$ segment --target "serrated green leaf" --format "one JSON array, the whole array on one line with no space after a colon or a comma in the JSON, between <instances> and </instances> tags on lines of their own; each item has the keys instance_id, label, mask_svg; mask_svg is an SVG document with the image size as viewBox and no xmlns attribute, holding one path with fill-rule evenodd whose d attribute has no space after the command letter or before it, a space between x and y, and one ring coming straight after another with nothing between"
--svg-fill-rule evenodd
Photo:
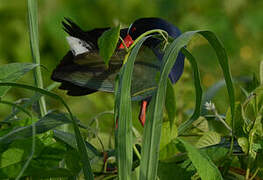
<instances>
[{"instance_id":1,"label":"serrated green leaf","mask_svg":"<svg viewBox=\"0 0 263 180\"><path fill-rule=\"evenodd\" d=\"M197 149L198 148L202 148L208 146L214 145L220 143L221 139L221 138L220 134L217 133L213 131L208 131L210 132L207 132L200 138L196 144Z\"/></svg>"},{"instance_id":2,"label":"serrated green leaf","mask_svg":"<svg viewBox=\"0 0 263 180\"><path fill-rule=\"evenodd\" d=\"M219 170L218 169L208 156L202 153L197 149L193 146L185 141L184 141L181 139L179 139L183 144L188 153L188 156L192 162L196 169L198 173L202 180L223 180L223 179Z\"/></svg>"},{"instance_id":3,"label":"serrated green leaf","mask_svg":"<svg viewBox=\"0 0 263 180\"><path fill-rule=\"evenodd\" d=\"M120 34L120 25L117 25L119 26L110 29L106 31L102 34L98 40L99 52L100 55L103 59L106 65L107 67L109 63L109 61L114 52L116 48L116 46L118 42Z\"/></svg>"}]
</instances>

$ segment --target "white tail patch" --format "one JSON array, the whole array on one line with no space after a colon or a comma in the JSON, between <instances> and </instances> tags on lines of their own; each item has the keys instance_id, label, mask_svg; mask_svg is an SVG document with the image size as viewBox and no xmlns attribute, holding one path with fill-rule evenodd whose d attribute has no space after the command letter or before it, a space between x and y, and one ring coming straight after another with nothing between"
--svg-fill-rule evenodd
<instances>
[{"instance_id":1,"label":"white tail patch","mask_svg":"<svg viewBox=\"0 0 263 180\"><path fill-rule=\"evenodd\" d=\"M88 43L80 39L70 36L66 37L68 43L74 56L78 56L77 55L85 53L90 51L91 47Z\"/></svg>"}]
</instances>

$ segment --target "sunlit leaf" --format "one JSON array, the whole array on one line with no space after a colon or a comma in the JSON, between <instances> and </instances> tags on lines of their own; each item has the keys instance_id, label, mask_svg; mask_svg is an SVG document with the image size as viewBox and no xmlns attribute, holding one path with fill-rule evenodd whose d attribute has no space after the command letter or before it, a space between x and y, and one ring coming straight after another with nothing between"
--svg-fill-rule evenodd
<instances>
[{"instance_id":1,"label":"sunlit leaf","mask_svg":"<svg viewBox=\"0 0 263 180\"><path fill-rule=\"evenodd\" d=\"M221 139L221 138L220 134L217 133L213 131L208 131L210 132L207 132L200 138L196 144L196 147L199 148L200 148L213 145L220 143Z\"/></svg>"},{"instance_id":2,"label":"sunlit leaf","mask_svg":"<svg viewBox=\"0 0 263 180\"><path fill-rule=\"evenodd\" d=\"M248 145L249 147L248 143L248 139L245 137L241 137L239 138L238 139L238 143L240 147L241 145L242 150L246 153L248 153L248 147L249 149Z\"/></svg>"},{"instance_id":3,"label":"sunlit leaf","mask_svg":"<svg viewBox=\"0 0 263 180\"><path fill-rule=\"evenodd\" d=\"M104 32L100 37L98 41L99 51L100 56L102 57L106 65L107 66L108 66L110 58L113 54L116 48L116 46L118 42L120 34L120 25L117 25L119 26L110 29Z\"/></svg>"}]
</instances>

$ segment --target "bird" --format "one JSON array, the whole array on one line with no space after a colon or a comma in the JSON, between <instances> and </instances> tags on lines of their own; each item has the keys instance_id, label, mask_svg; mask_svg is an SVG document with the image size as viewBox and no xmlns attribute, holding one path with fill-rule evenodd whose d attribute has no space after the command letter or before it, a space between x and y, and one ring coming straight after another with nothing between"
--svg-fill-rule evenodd
<instances>
[{"instance_id":1,"label":"bird","mask_svg":"<svg viewBox=\"0 0 263 180\"><path fill-rule=\"evenodd\" d=\"M84 31L76 24L71 20L67 18L62 22L64 29L68 34L67 40L71 50L64 56L59 64L52 73L51 79L58 82L61 82L59 89L66 90L68 95L73 96L79 96L91 94L99 91L114 92L114 88L115 78L123 64L123 60L126 54L125 46L127 47L131 46L136 39L142 34L150 30L159 29L166 31L168 35L175 39L180 36L181 32L176 26L160 18L154 17L149 18L140 18L134 21L129 27L120 30L120 36L123 40L123 43L120 39L114 52L107 68L103 60L99 55L98 40L101 35L111 28L101 28L88 31ZM161 61L164 53L160 47L162 40L155 37L149 37L144 43L136 59L133 72L131 92L132 100L141 101L141 106L139 115L139 119L142 125L145 123L147 107L151 99L151 97L157 86L156 78L157 74L160 70ZM172 83L176 83L180 78L184 69L184 55L180 52L177 57L176 61L169 75L169 77Z\"/></svg>"}]
</instances>

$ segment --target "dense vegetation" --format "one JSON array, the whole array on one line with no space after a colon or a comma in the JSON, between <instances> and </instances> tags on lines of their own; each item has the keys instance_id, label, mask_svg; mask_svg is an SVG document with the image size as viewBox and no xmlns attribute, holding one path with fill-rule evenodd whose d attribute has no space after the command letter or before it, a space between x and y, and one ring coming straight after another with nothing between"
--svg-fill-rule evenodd
<instances>
[{"instance_id":1,"label":"dense vegetation","mask_svg":"<svg viewBox=\"0 0 263 180\"><path fill-rule=\"evenodd\" d=\"M199 179L259 179L263 177L262 166L263 133L262 124L262 103L263 65L259 63L262 58L262 43L263 13L260 8L263 4L260 0L251 4L244 0L226 1L194 1L188 4L183 1L158 1L154 2L126 1L61 1L40 1L37 9L33 0L23 1L2 1L0 3L0 18L1 22L0 57L1 61L0 72L0 126L0 179L25 178L46 178L91 179L94 174L97 179L137 179L153 179L156 175L161 179ZM137 121L138 113L138 102L130 102L129 92L130 82L126 81L130 75L137 51L144 38L132 49L126 66L122 68L118 82L120 93L110 94L101 92L85 97L69 97L56 90L58 84L51 82L50 75L55 66L68 50L64 37L61 22L64 17L71 17L86 30L95 27L113 26L119 23L125 27L136 18L145 16L159 16L172 22L184 32L199 29L209 29L209 31L186 32L176 41L171 40L166 50L167 55L158 80L158 88L151 103L148 120L143 130ZM185 71L181 80L174 87L167 80L169 69L167 65L172 64L180 48L187 57ZM115 128L114 119L119 118L118 130ZM38 13L39 24L36 23ZM38 49L38 37L40 44ZM187 44L187 50L183 48Z\"/></svg>"}]
</instances>

